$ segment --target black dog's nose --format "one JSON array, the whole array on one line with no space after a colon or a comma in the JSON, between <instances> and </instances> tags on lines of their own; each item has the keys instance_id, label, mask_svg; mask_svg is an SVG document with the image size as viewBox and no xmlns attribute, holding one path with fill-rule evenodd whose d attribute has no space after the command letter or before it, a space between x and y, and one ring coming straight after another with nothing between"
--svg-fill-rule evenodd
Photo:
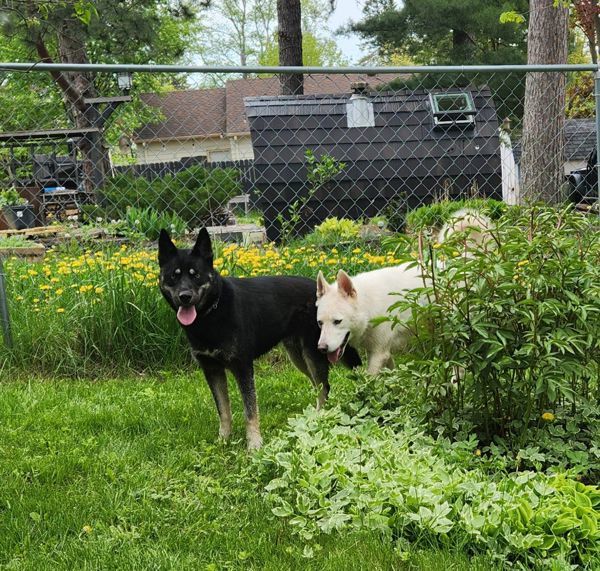
<instances>
[{"instance_id":1,"label":"black dog's nose","mask_svg":"<svg viewBox=\"0 0 600 571\"><path fill-rule=\"evenodd\" d=\"M179 299L182 304L186 305L190 304L191 301L193 296L192 292L186 291L179 293Z\"/></svg>"}]
</instances>

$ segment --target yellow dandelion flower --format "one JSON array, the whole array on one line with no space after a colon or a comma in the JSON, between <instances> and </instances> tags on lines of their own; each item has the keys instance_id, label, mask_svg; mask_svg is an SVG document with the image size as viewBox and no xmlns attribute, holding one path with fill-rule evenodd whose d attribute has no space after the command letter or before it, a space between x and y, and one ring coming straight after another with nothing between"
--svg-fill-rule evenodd
<instances>
[{"instance_id":1,"label":"yellow dandelion flower","mask_svg":"<svg viewBox=\"0 0 600 571\"><path fill-rule=\"evenodd\" d=\"M104 288L102 287L94 287L96 288L94 290L96 294L102 294L104 292Z\"/></svg>"},{"instance_id":2,"label":"yellow dandelion flower","mask_svg":"<svg viewBox=\"0 0 600 571\"><path fill-rule=\"evenodd\" d=\"M435 242L432 247L435 249L439 249L441 246L441 244L437 242Z\"/></svg>"},{"instance_id":3,"label":"yellow dandelion flower","mask_svg":"<svg viewBox=\"0 0 600 571\"><path fill-rule=\"evenodd\" d=\"M63 313L65 312L65 308L60 307L56 309L56 312L59 313Z\"/></svg>"},{"instance_id":4,"label":"yellow dandelion flower","mask_svg":"<svg viewBox=\"0 0 600 571\"><path fill-rule=\"evenodd\" d=\"M551 422L555 420L555 416L553 413L549 412L544 412L541 416L542 420L549 422Z\"/></svg>"},{"instance_id":5,"label":"yellow dandelion flower","mask_svg":"<svg viewBox=\"0 0 600 571\"><path fill-rule=\"evenodd\" d=\"M43 291L50 290L51 288L51 286L47 284L43 284L39 286L39 289Z\"/></svg>"},{"instance_id":6,"label":"yellow dandelion flower","mask_svg":"<svg viewBox=\"0 0 600 571\"><path fill-rule=\"evenodd\" d=\"M64 289L63 288L59 288L55 290L56 295L59 296L63 294L64 293Z\"/></svg>"},{"instance_id":7,"label":"yellow dandelion flower","mask_svg":"<svg viewBox=\"0 0 600 571\"><path fill-rule=\"evenodd\" d=\"M528 264L529 262L529 260L525 259L526 260L522 260L517 263L517 266L521 267Z\"/></svg>"}]
</instances>

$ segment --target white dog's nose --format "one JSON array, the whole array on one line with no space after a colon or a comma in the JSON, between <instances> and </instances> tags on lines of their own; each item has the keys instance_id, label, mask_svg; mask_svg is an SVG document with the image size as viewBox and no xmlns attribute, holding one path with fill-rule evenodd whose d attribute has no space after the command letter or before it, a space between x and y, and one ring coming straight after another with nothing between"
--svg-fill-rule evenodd
<instances>
[{"instance_id":1,"label":"white dog's nose","mask_svg":"<svg viewBox=\"0 0 600 571\"><path fill-rule=\"evenodd\" d=\"M328 347L327 343L319 342L317 347L319 351L323 353L327 353L328 351Z\"/></svg>"}]
</instances>

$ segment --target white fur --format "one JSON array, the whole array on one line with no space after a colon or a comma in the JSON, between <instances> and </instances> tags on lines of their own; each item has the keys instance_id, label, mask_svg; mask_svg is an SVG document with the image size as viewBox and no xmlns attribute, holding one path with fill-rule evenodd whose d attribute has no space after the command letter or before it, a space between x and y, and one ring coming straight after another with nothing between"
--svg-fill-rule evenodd
<instances>
[{"instance_id":1,"label":"white fur","mask_svg":"<svg viewBox=\"0 0 600 571\"><path fill-rule=\"evenodd\" d=\"M409 267L409 263L397 266L361 273L350 279L343 271L339 271L336 283L327 284L320 271L317 281L317 319L321 326L321 336L319 340L319 347L328 352L333 352L342 344L347 333L350 333L349 342L353 347L366 349L368 365L367 371L371 374L377 374L383 366L393 367L392 355L402 350L405 345L409 332L401 327L392 328L388 322L375 325L369 322L374 318L387 315L389 307L399 299L398 294L424 285L418 267ZM408 318L407 312L397 314L400 319Z\"/></svg>"},{"instance_id":2,"label":"white fur","mask_svg":"<svg viewBox=\"0 0 600 571\"><path fill-rule=\"evenodd\" d=\"M458 232L464 232L468 233L468 241L483 244L489 237L489 231L492 227L493 223L487 216L473 209L465 208L457 211L452 214L450 221L445 224L441 229L438 235L438 242L442 243L447 240L450 236Z\"/></svg>"},{"instance_id":3,"label":"white fur","mask_svg":"<svg viewBox=\"0 0 600 571\"><path fill-rule=\"evenodd\" d=\"M349 332L349 343L357 349L364 349L367 353L367 372L375 375L384 367L393 368L392 355L403 350L410 333L406 328L396 326L393 330L389 322L384 322L378 325L371 324L372 319L387 315L389 307L396 301L403 292L425 285L419 267L411 264L403 264L398 266L385 268L359 274L351 278L341 269L334 284L328 284L320 271L317 280L317 319L321 328L319 348L329 353L334 353L343 343ZM489 218L475 210L469 209L461 209L453 214L452 218L439 232L438 241L443 242L456 232L468 232L468 242L484 243L489 236L492 223ZM409 316L409 311L397 313L398 320L406 320Z\"/></svg>"}]
</instances>

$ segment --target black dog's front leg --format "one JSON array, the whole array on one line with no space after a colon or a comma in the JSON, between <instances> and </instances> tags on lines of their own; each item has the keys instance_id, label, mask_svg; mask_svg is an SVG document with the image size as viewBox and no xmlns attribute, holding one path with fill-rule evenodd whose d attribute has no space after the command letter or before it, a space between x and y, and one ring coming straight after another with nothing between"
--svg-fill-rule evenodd
<instances>
[{"instance_id":1,"label":"black dog's front leg","mask_svg":"<svg viewBox=\"0 0 600 571\"><path fill-rule=\"evenodd\" d=\"M220 422L219 436L225 440L230 437L232 426L232 418L225 368L217 362L209 358L199 356L198 360L203 370L205 377L213 396L219 416Z\"/></svg>"},{"instance_id":2,"label":"black dog's front leg","mask_svg":"<svg viewBox=\"0 0 600 571\"><path fill-rule=\"evenodd\" d=\"M246 422L246 426L247 446L248 450L254 450L260 448L262 444L262 439L259 424L259 415L254 380L253 366L251 363L232 367L231 369L235 377L242 397Z\"/></svg>"}]
</instances>

